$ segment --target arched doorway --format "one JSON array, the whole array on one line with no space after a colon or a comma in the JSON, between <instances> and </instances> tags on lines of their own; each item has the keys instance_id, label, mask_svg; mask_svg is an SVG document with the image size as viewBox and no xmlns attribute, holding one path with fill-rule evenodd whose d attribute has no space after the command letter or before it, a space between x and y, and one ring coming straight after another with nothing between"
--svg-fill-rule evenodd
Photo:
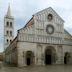
<instances>
[{"instance_id":1,"label":"arched doorway","mask_svg":"<svg viewBox=\"0 0 72 72\"><path fill-rule=\"evenodd\" d=\"M52 46L48 46L45 51L45 65L49 65L55 63L56 61L56 57L55 54L56 56L56 51L55 50Z\"/></svg>"},{"instance_id":2,"label":"arched doorway","mask_svg":"<svg viewBox=\"0 0 72 72\"><path fill-rule=\"evenodd\" d=\"M45 53L45 64L47 65L52 63L52 51L49 49L47 49Z\"/></svg>"},{"instance_id":3,"label":"arched doorway","mask_svg":"<svg viewBox=\"0 0 72 72\"><path fill-rule=\"evenodd\" d=\"M26 65L28 65L28 66L33 64L33 61L34 55L32 51L27 51L26 54Z\"/></svg>"},{"instance_id":4,"label":"arched doorway","mask_svg":"<svg viewBox=\"0 0 72 72\"><path fill-rule=\"evenodd\" d=\"M68 64L70 56L70 53L66 52L64 56L64 64Z\"/></svg>"}]
</instances>

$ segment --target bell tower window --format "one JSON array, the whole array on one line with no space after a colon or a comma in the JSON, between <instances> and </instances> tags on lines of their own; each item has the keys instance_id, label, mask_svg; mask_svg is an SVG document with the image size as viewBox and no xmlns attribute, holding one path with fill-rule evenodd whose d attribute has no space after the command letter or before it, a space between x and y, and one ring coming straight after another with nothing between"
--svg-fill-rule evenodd
<instances>
[{"instance_id":1,"label":"bell tower window","mask_svg":"<svg viewBox=\"0 0 72 72\"><path fill-rule=\"evenodd\" d=\"M10 40L10 44L12 41L13 40Z\"/></svg>"},{"instance_id":2,"label":"bell tower window","mask_svg":"<svg viewBox=\"0 0 72 72\"><path fill-rule=\"evenodd\" d=\"M9 35L9 31L6 31L6 34Z\"/></svg>"},{"instance_id":3,"label":"bell tower window","mask_svg":"<svg viewBox=\"0 0 72 72\"><path fill-rule=\"evenodd\" d=\"M9 22L7 22L6 24L7 28L9 26Z\"/></svg>"},{"instance_id":4,"label":"bell tower window","mask_svg":"<svg viewBox=\"0 0 72 72\"><path fill-rule=\"evenodd\" d=\"M10 36L12 36L12 31L10 31Z\"/></svg>"},{"instance_id":5,"label":"bell tower window","mask_svg":"<svg viewBox=\"0 0 72 72\"><path fill-rule=\"evenodd\" d=\"M8 44L8 40L7 38L7 42Z\"/></svg>"},{"instance_id":6,"label":"bell tower window","mask_svg":"<svg viewBox=\"0 0 72 72\"><path fill-rule=\"evenodd\" d=\"M12 22L10 22L10 27L12 27Z\"/></svg>"}]
</instances>

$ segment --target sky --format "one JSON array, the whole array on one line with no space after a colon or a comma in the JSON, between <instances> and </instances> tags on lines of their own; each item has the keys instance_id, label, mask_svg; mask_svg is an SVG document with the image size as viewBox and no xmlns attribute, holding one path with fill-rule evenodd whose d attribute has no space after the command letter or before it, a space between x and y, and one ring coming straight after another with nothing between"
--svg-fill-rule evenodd
<instances>
[{"instance_id":1,"label":"sky","mask_svg":"<svg viewBox=\"0 0 72 72\"><path fill-rule=\"evenodd\" d=\"M23 27L24 27L24 26L27 22L32 16L34 14L37 12L49 7L51 7L58 13L56 14L60 14L58 15L62 17L61 18L65 21L64 26L64 27L72 36L72 0L0 0L0 51L1 53L4 49L4 45L3 47L4 42L3 44L4 38L3 34L4 35L3 31L4 33L4 17L6 14L9 4L10 4L11 10L12 17L13 15L15 20L14 25L14 29L15 27L14 32L14 36L16 36L17 32L17 30Z\"/></svg>"}]
</instances>

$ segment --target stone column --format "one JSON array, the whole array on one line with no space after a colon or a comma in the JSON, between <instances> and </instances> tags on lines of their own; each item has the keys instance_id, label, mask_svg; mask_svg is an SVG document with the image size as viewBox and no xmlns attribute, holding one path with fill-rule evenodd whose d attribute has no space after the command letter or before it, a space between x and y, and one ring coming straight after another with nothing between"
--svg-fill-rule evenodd
<instances>
[{"instance_id":1,"label":"stone column","mask_svg":"<svg viewBox=\"0 0 72 72\"><path fill-rule=\"evenodd\" d=\"M64 58L63 53L59 53L61 52L57 53L57 58L56 56L57 60L56 58L56 64L64 64Z\"/></svg>"},{"instance_id":2,"label":"stone column","mask_svg":"<svg viewBox=\"0 0 72 72\"><path fill-rule=\"evenodd\" d=\"M58 55L57 59L56 64L64 64L64 61L63 56Z\"/></svg>"},{"instance_id":3,"label":"stone column","mask_svg":"<svg viewBox=\"0 0 72 72\"><path fill-rule=\"evenodd\" d=\"M23 51L23 66L26 66L26 53L27 52Z\"/></svg>"},{"instance_id":4,"label":"stone column","mask_svg":"<svg viewBox=\"0 0 72 72\"><path fill-rule=\"evenodd\" d=\"M63 64L64 62L63 50L63 49L61 45L60 45L58 46L57 47L57 57L56 64Z\"/></svg>"},{"instance_id":5,"label":"stone column","mask_svg":"<svg viewBox=\"0 0 72 72\"><path fill-rule=\"evenodd\" d=\"M37 65L42 65L42 47L39 43L37 47L36 59Z\"/></svg>"}]
</instances>

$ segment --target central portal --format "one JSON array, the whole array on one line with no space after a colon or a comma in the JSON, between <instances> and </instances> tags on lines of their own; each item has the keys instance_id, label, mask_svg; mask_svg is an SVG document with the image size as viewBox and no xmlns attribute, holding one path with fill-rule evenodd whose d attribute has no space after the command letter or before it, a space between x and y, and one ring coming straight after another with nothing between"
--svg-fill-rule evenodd
<instances>
[{"instance_id":1,"label":"central portal","mask_svg":"<svg viewBox=\"0 0 72 72\"><path fill-rule=\"evenodd\" d=\"M54 47L52 46L47 46L45 50L45 58L44 62L45 60L45 65L48 65L55 64L56 60L56 51Z\"/></svg>"},{"instance_id":2,"label":"central portal","mask_svg":"<svg viewBox=\"0 0 72 72\"><path fill-rule=\"evenodd\" d=\"M45 59L45 63L46 65L51 64L51 55L46 55Z\"/></svg>"},{"instance_id":3,"label":"central portal","mask_svg":"<svg viewBox=\"0 0 72 72\"><path fill-rule=\"evenodd\" d=\"M52 64L52 51L49 49L48 48L45 52L45 64L48 65L48 64Z\"/></svg>"}]
</instances>

